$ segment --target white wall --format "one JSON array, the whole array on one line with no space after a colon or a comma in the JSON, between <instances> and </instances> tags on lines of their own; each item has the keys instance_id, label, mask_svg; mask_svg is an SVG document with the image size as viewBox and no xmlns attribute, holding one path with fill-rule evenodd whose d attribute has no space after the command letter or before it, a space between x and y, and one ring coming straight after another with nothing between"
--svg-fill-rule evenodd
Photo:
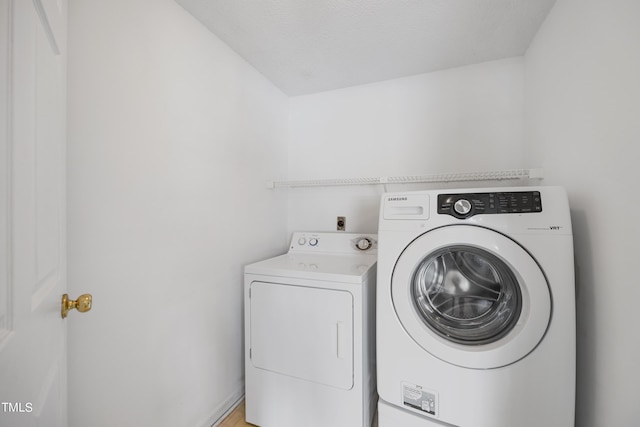
<instances>
[{"instance_id":1,"label":"white wall","mask_svg":"<svg viewBox=\"0 0 640 427\"><path fill-rule=\"evenodd\" d=\"M558 0L526 54L526 161L542 165L545 170L545 183L566 185L571 202L576 256L577 282L578 369L577 376L577 425L581 427L624 426L640 426L640 408L638 401L640 346L637 317L640 289L636 273L638 258L640 195L638 188L638 163L640 159L640 56L640 3L636 0Z\"/></svg>"},{"instance_id":2,"label":"white wall","mask_svg":"<svg viewBox=\"0 0 640 427\"><path fill-rule=\"evenodd\" d=\"M72 297L87 291L95 295L93 312L70 318L70 425L155 425L207 425L242 389L241 264L285 251L287 230L334 230L336 215L347 215L347 231L376 231L380 187L360 187L265 190L265 180L410 175L540 166L545 168L545 184L566 185L570 195L574 225L578 287L578 427L640 425L636 388L640 350L633 317L640 292L630 268L636 263L640 194L633 189L639 153L640 58L638 54L640 4L635 0L559 0L524 58L516 58L295 98L288 100L171 0L70 0L69 29L69 280ZM388 186L389 191L428 186Z\"/></svg>"},{"instance_id":3,"label":"white wall","mask_svg":"<svg viewBox=\"0 0 640 427\"><path fill-rule=\"evenodd\" d=\"M95 297L92 312L69 317L70 426L208 426L243 392L242 265L286 250L286 194L266 190L264 183L286 169L286 136L287 98L171 0L69 0L69 145L68 149L69 285L72 296L89 291Z\"/></svg>"},{"instance_id":4,"label":"white wall","mask_svg":"<svg viewBox=\"0 0 640 427\"><path fill-rule=\"evenodd\" d=\"M289 179L351 178L377 176L416 175L523 168L523 89L524 67L522 58L512 58L464 67L316 94L291 98L289 145ZM376 232L379 197L384 188L366 187L293 189L289 191L289 230L335 230L336 215L347 215L347 231ZM389 191L424 188L420 186L397 186L387 186Z\"/></svg>"}]
</instances>

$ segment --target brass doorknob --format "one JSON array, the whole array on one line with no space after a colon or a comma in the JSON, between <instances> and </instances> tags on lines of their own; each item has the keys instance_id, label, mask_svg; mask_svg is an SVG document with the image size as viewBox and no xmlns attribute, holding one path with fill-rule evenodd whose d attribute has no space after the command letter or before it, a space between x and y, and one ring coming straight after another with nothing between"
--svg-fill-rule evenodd
<instances>
[{"instance_id":1,"label":"brass doorknob","mask_svg":"<svg viewBox=\"0 0 640 427\"><path fill-rule=\"evenodd\" d=\"M64 294L62 298L62 307L61 312L62 318L66 318L69 311L73 309L77 309L78 311L83 313L89 311L92 306L92 295L88 294L84 294L78 297L76 301L68 299L68 294Z\"/></svg>"}]
</instances>

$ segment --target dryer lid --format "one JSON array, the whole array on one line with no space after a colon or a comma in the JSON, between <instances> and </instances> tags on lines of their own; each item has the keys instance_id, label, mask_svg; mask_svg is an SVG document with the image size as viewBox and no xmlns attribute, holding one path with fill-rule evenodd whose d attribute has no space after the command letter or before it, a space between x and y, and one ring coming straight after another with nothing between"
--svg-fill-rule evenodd
<instances>
[{"instance_id":1,"label":"dryer lid","mask_svg":"<svg viewBox=\"0 0 640 427\"><path fill-rule=\"evenodd\" d=\"M245 266L245 273L260 275L328 281L335 282L361 284L371 269L376 265L377 255L344 255L312 254L293 254L289 253Z\"/></svg>"},{"instance_id":2,"label":"dryer lid","mask_svg":"<svg viewBox=\"0 0 640 427\"><path fill-rule=\"evenodd\" d=\"M446 362L465 367L480 369L496 368L516 362L534 350L546 332L551 317L551 296L545 276L533 257L516 242L502 234L483 227L464 225L454 225L435 229L421 235L409 244L398 258L392 276L391 290L393 303L397 316L407 333L426 351Z\"/></svg>"}]
</instances>

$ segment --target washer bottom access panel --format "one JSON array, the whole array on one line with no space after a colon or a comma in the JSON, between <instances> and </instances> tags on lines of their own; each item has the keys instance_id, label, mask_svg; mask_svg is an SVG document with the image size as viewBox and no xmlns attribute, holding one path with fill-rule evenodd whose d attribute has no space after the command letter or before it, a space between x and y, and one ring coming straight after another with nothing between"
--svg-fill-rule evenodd
<instances>
[{"instance_id":1,"label":"washer bottom access panel","mask_svg":"<svg viewBox=\"0 0 640 427\"><path fill-rule=\"evenodd\" d=\"M378 402L378 421L379 425L383 425L403 427L455 427L453 425L436 421L417 415L397 406L388 404L388 403L380 399Z\"/></svg>"}]
</instances>

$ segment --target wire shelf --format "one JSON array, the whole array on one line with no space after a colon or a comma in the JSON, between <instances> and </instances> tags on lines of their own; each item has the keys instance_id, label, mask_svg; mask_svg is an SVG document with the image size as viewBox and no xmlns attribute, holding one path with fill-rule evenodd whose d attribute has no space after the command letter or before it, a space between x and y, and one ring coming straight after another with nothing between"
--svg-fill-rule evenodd
<instances>
[{"instance_id":1,"label":"wire shelf","mask_svg":"<svg viewBox=\"0 0 640 427\"><path fill-rule=\"evenodd\" d=\"M358 178L334 179L295 180L279 181L271 181L267 182L267 188L294 187L319 187L342 186L373 185L396 184L429 183L467 182L478 181L495 181L525 179L543 179L542 169L538 168L532 169L515 169L492 171L439 174L431 175L407 176L389 176Z\"/></svg>"}]
</instances>

